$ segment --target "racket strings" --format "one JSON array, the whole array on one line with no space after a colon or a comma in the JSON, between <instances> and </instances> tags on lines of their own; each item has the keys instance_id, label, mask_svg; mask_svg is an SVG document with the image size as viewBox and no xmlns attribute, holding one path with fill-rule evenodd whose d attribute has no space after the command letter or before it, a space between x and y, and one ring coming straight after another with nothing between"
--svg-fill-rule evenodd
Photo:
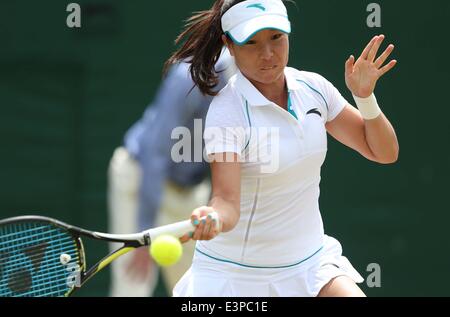
<instances>
[{"instance_id":1,"label":"racket strings","mask_svg":"<svg viewBox=\"0 0 450 317\"><path fill-rule=\"evenodd\" d=\"M17 237L15 236L22 237L23 237L24 233L31 233L36 231L40 231L41 235L43 230L47 230L47 232L51 232L48 230L49 226L47 225L45 226L39 226L24 230L17 232L17 231L6 234L2 234L0 237L0 241L2 240L9 241L7 242L13 241L12 237ZM54 228L53 231L55 231L59 228ZM0 227L0 234L4 229L2 230ZM28 235L28 237L31 237L31 235ZM1 242L0 244L1 246Z\"/></svg>"},{"instance_id":2,"label":"racket strings","mask_svg":"<svg viewBox=\"0 0 450 317\"><path fill-rule=\"evenodd\" d=\"M67 283L68 281L66 272L61 272L58 267L43 265L39 275L32 274L30 268L21 268L9 275L7 279L0 287L0 296L12 296L10 295L18 296L34 295L40 294L43 296L47 296L48 291L55 288L60 290L60 295L63 295L67 289Z\"/></svg>"},{"instance_id":3,"label":"racket strings","mask_svg":"<svg viewBox=\"0 0 450 317\"><path fill-rule=\"evenodd\" d=\"M33 287L31 291L21 292L16 292L15 297L33 297L46 296L50 296L50 294L59 293L59 296L63 296L65 294L61 292L61 288L67 289L68 280L66 276L62 276L56 280L54 277L50 278L50 277L46 280L42 280L38 283L34 282ZM8 285L8 287L13 289L29 287L26 281L21 282L15 282Z\"/></svg>"},{"instance_id":4,"label":"racket strings","mask_svg":"<svg viewBox=\"0 0 450 317\"><path fill-rule=\"evenodd\" d=\"M63 229L52 225L40 222L22 222L0 226L0 296L64 296L71 288L68 281L74 272L69 270L60 261L60 254L67 254L71 256L71 263L79 263L79 254L76 243L71 235Z\"/></svg>"},{"instance_id":5,"label":"racket strings","mask_svg":"<svg viewBox=\"0 0 450 317\"><path fill-rule=\"evenodd\" d=\"M32 257L27 257L32 263L27 263L26 267L28 271L41 272L40 274L46 273L44 274L51 275L58 274L58 269L65 264L59 262L53 261L51 262L47 261L40 263L37 269L33 262L39 262L42 256L37 254ZM8 269L4 270L2 274L8 275L10 279L19 280L18 277L22 274L20 269L19 271L16 267L23 267L24 259L19 257L13 261L8 261ZM78 264L79 262L78 254L72 251L65 254L71 255L71 259L70 263L74 263ZM60 255L60 252L53 250L48 252L47 256L57 259ZM3 284L0 283L0 289L6 285L5 283ZM66 271L70 268L66 264ZM36 286L36 282L34 285Z\"/></svg>"},{"instance_id":6,"label":"racket strings","mask_svg":"<svg viewBox=\"0 0 450 317\"><path fill-rule=\"evenodd\" d=\"M34 267L33 270L38 271L42 266L41 259L42 261L42 254L39 253L27 254L25 259L24 256L17 252L11 256L5 257L3 261L0 261L0 265L5 267L7 263L7 265L12 268L16 267L20 265L27 259L29 259ZM57 258L62 254L57 250L53 249L48 251L47 252L47 256L51 256L53 258ZM74 251L70 251L65 253L66 254L70 255L72 263L74 259L77 263L79 260L78 253ZM61 245L63 247L70 247L72 244L70 240L66 243ZM8 269L2 271L7 273Z\"/></svg>"},{"instance_id":7,"label":"racket strings","mask_svg":"<svg viewBox=\"0 0 450 317\"><path fill-rule=\"evenodd\" d=\"M24 245L21 249L16 246L10 246L1 250L5 252L1 259L0 263L3 263L2 260L4 261L15 256L19 254L25 254L29 257L31 257L35 254L40 254L50 248L46 243L47 238L43 239L36 240L35 244ZM60 241L61 245L67 244L68 246L73 244L73 239L69 238L62 237Z\"/></svg>"},{"instance_id":8,"label":"racket strings","mask_svg":"<svg viewBox=\"0 0 450 317\"><path fill-rule=\"evenodd\" d=\"M18 249L17 246L10 246L9 248L1 249L3 253L4 252L0 259L0 265L1 265L7 262L13 265L16 258L20 258L20 255L25 254L28 258L32 259L33 257L38 256L45 252L48 246L39 244L40 243L46 242L47 239L39 239L41 240L36 240L37 244L26 247L23 249ZM68 247L73 245L73 239L62 237L59 244L63 247ZM33 248L43 246L43 249L33 250ZM50 251L55 251L55 249L51 249ZM14 260L11 260L12 257Z\"/></svg>"}]
</instances>

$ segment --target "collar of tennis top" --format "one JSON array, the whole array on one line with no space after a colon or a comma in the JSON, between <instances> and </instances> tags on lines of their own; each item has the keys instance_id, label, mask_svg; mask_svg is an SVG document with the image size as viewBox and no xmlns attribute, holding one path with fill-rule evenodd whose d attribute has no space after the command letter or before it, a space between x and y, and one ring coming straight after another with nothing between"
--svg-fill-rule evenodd
<instances>
[{"instance_id":1,"label":"collar of tennis top","mask_svg":"<svg viewBox=\"0 0 450 317\"><path fill-rule=\"evenodd\" d=\"M273 102L269 101L239 70L238 70L237 73L236 86L239 91L249 103L252 106L265 106L273 104ZM288 91L289 92L300 89L300 84L293 78L289 71L285 68L284 72L286 80Z\"/></svg>"}]
</instances>

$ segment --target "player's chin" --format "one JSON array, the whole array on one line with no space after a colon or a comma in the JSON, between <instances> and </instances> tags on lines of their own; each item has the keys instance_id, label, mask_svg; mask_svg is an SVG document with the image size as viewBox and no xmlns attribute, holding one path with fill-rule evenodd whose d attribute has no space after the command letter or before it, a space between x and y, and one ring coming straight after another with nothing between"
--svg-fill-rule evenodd
<instances>
[{"instance_id":1,"label":"player's chin","mask_svg":"<svg viewBox=\"0 0 450 317\"><path fill-rule=\"evenodd\" d=\"M277 81L283 74L283 70L282 68L277 66L277 67L270 69L259 69L257 77L259 82L265 84L271 84Z\"/></svg>"}]
</instances>

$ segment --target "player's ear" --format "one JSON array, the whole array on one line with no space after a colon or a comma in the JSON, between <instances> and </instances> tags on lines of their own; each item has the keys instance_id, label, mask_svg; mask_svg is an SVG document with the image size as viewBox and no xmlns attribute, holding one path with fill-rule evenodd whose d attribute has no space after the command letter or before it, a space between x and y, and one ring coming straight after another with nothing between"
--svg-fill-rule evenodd
<instances>
[{"instance_id":1,"label":"player's ear","mask_svg":"<svg viewBox=\"0 0 450 317\"><path fill-rule=\"evenodd\" d=\"M224 44L228 49L230 53L230 55L234 57L234 50L233 43L227 36L223 34L222 37L221 37Z\"/></svg>"}]
</instances>

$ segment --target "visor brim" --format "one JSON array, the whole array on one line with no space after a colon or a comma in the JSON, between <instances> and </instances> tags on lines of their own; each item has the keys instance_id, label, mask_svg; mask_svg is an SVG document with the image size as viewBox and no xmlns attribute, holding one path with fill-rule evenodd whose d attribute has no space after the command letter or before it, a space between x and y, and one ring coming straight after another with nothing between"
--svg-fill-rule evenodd
<instances>
[{"instance_id":1,"label":"visor brim","mask_svg":"<svg viewBox=\"0 0 450 317\"><path fill-rule=\"evenodd\" d=\"M264 15L266 16L260 16L240 24L229 31L226 32L236 45L243 45L247 43L255 34L263 30L269 29L281 31L282 32L288 34L291 32L291 26L290 22L287 17L282 16L278 15L270 16Z\"/></svg>"}]
</instances>

